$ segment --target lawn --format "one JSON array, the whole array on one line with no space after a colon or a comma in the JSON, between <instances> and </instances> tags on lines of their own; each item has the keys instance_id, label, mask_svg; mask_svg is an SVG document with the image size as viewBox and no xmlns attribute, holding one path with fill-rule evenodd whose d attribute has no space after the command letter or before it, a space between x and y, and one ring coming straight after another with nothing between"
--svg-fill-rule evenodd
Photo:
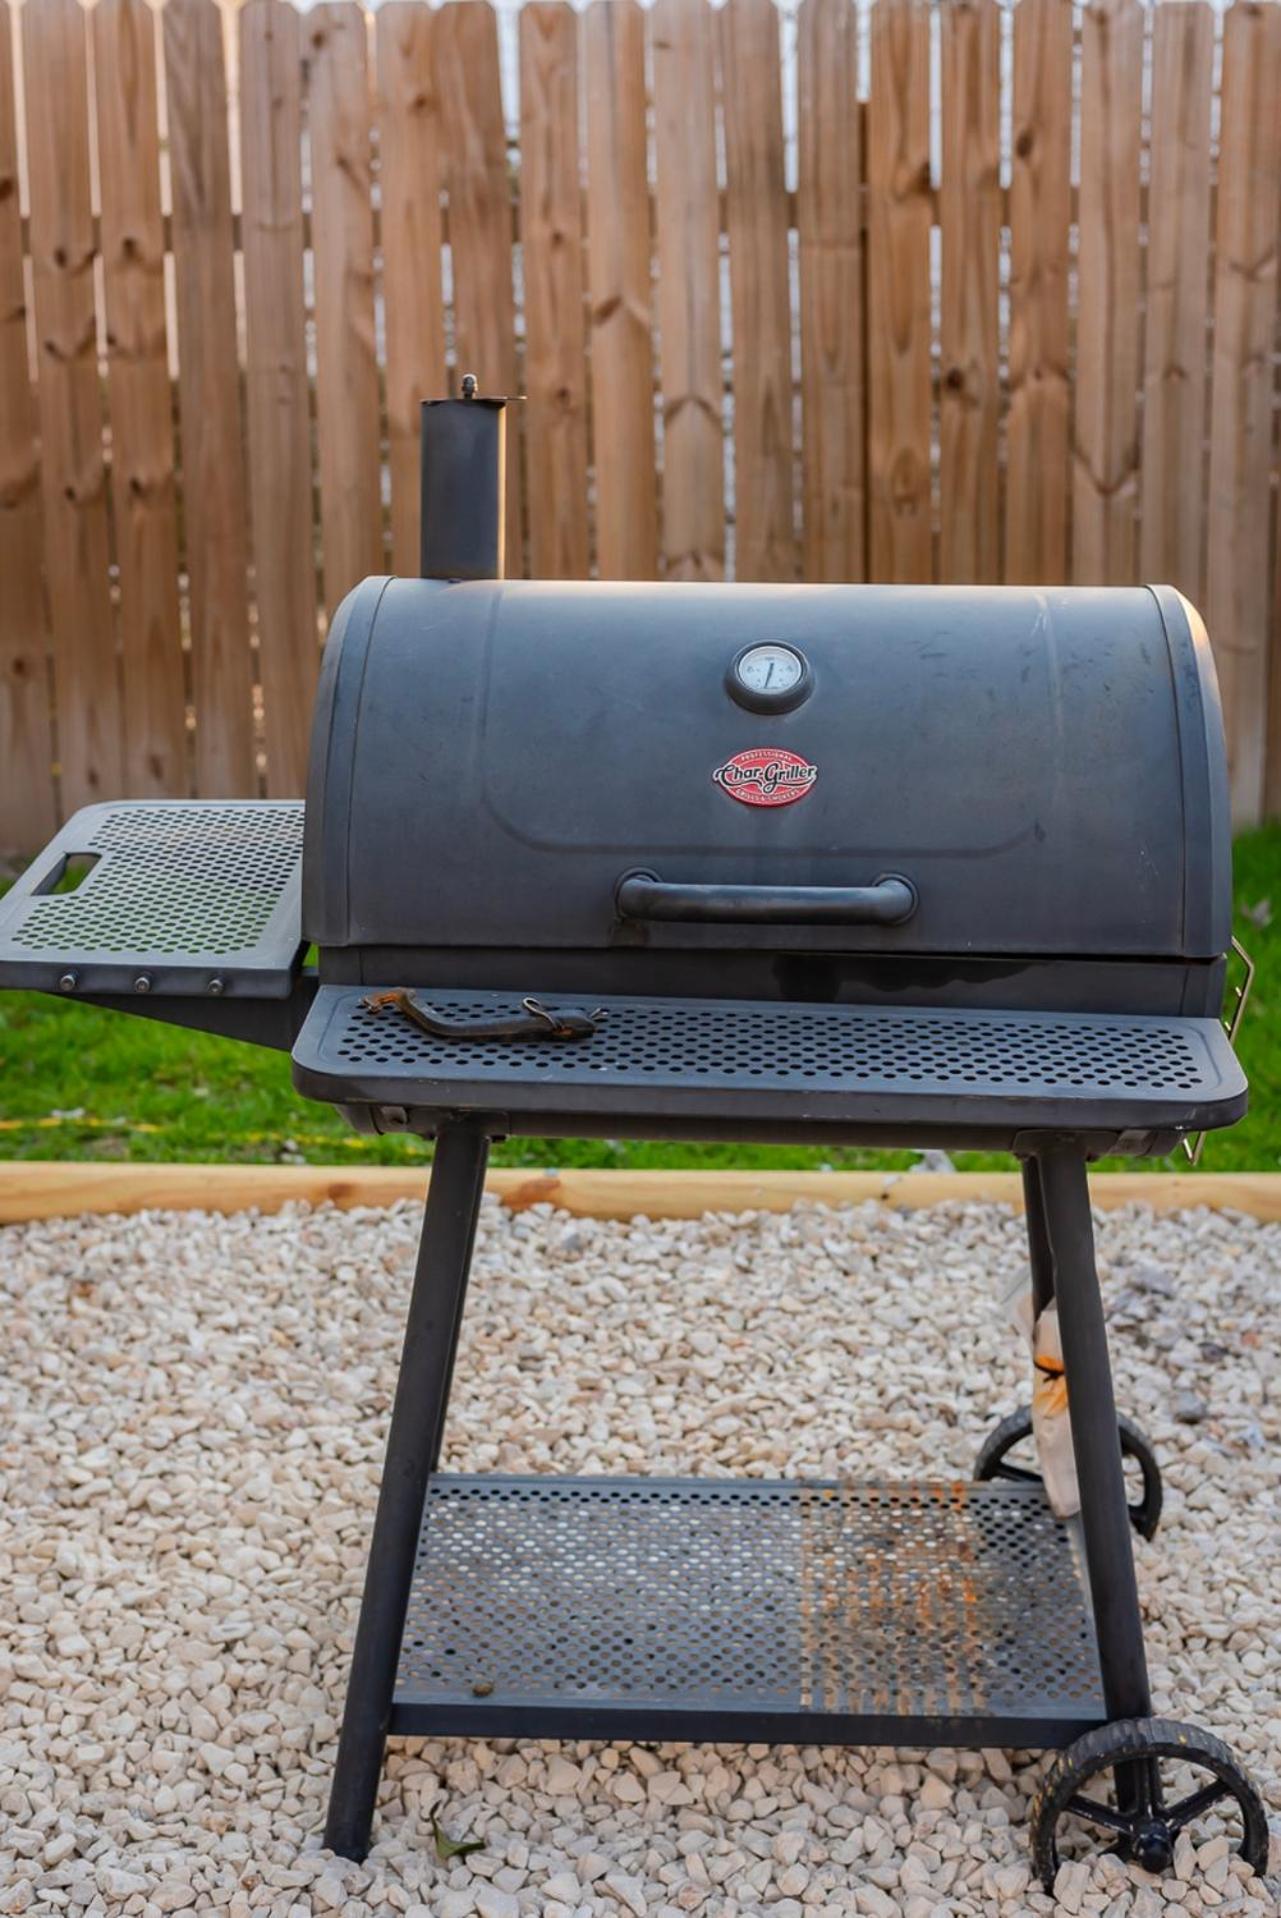
<instances>
[{"instance_id":1,"label":"lawn","mask_svg":"<svg viewBox=\"0 0 1281 1918\"><path fill-rule=\"evenodd\" d=\"M4 993L0 995L0 1157L161 1161L302 1161L396 1164L423 1156L419 1141L358 1137L335 1112L293 1093L287 1057L40 995ZM1241 1127L1210 1140L1202 1163L1206 1170L1277 1170L1281 1159L1281 825L1242 837L1236 851L1237 930L1259 965L1258 979L1239 1045L1252 1085L1252 1111ZM915 1155L798 1147L660 1145L646 1142L521 1140L495 1148L498 1163L543 1166L603 1166L886 1167L909 1164ZM976 1168L1009 1162L996 1155L960 1154L957 1164Z\"/></svg>"}]
</instances>

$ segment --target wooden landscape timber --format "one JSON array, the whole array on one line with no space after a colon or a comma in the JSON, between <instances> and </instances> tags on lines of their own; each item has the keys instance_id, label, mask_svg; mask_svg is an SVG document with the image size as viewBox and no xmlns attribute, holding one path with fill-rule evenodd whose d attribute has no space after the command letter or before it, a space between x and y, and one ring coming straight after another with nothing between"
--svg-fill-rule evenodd
<instances>
[{"instance_id":1,"label":"wooden landscape timber","mask_svg":"<svg viewBox=\"0 0 1281 1918\"><path fill-rule=\"evenodd\" d=\"M577 1216L602 1219L695 1218L707 1213L780 1212L800 1203L845 1206L874 1202L910 1209L950 1203L995 1202L1022 1209L1022 1188L1019 1173L665 1171L492 1168L485 1189L514 1211L545 1203ZM274 1211L291 1202L351 1208L423 1200L429 1168L180 1164L119 1164L24 1161L0 1165L0 1225L87 1213L130 1214L145 1210ZM1165 1213L1199 1207L1237 1211L1261 1221L1281 1221L1281 1175L1153 1172L1101 1172L1090 1181L1093 1204L1102 1211L1137 1203Z\"/></svg>"}]
</instances>

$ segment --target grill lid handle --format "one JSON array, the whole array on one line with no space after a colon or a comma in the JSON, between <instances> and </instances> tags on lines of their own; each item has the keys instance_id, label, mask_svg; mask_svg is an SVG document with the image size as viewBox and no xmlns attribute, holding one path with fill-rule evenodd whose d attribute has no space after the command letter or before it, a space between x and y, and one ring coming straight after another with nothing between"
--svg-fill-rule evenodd
<instances>
[{"instance_id":1,"label":"grill lid handle","mask_svg":"<svg viewBox=\"0 0 1281 1918\"><path fill-rule=\"evenodd\" d=\"M919 896L912 882L899 874L883 874L870 886L853 887L740 885L667 882L649 870L632 870L620 877L615 892L617 910L623 918L692 923L899 925L914 916Z\"/></svg>"}]
</instances>

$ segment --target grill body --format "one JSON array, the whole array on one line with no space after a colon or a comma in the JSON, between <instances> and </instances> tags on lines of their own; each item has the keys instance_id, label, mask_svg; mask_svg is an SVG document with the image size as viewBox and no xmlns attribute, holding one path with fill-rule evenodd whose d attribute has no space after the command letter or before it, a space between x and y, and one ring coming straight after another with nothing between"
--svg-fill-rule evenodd
<instances>
[{"instance_id":1,"label":"grill body","mask_svg":"<svg viewBox=\"0 0 1281 1918\"><path fill-rule=\"evenodd\" d=\"M322 980L749 998L1198 1013L1217 1011L1230 932L1230 838L1221 721L1210 653L1198 618L1173 591L574 585L370 580L343 607L329 645L315 717L303 882L303 932L320 947ZM794 647L812 675L807 695L791 711L750 711L728 677L745 647ZM814 769L812 784L791 804L740 803L717 772L753 751ZM815 918L815 905L890 874L911 882L916 908L899 923ZM671 917L627 911L628 879L639 872L688 894L731 891L741 910L711 918L706 896Z\"/></svg>"},{"instance_id":2,"label":"grill body","mask_svg":"<svg viewBox=\"0 0 1281 1918\"><path fill-rule=\"evenodd\" d=\"M1231 1122L1243 1110L1244 1082L1217 1025L1232 904L1226 767L1214 666L1200 619L1173 590L558 585L434 580L367 580L343 605L329 643L315 714L303 860L303 933L319 947L320 995L294 1052L297 1084L369 1129L433 1132L444 1113L493 1111L503 1131L1011 1147L1037 1128L1072 1128L1098 1151L1164 1152L1188 1129ZM603 1031L566 1047L467 1038L465 1028L528 993L604 1001ZM453 1044L364 1007L361 986L415 987L465 1027ZM744 682L744 659L798 661L798 682L777 699Z\"/></svg>"}]
</instances>

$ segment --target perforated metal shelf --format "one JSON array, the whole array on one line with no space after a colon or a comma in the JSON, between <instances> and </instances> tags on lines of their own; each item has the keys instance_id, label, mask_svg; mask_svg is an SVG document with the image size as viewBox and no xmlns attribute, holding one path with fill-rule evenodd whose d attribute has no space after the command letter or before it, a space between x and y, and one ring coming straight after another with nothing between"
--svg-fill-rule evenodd
<instances>
[{"instance_id":1,"label":"perforated metal shelf","mask_svg":"<svg viewBox=\"0 0 1281 1918\"><path fill-rule=\"evenodd\" d=\"M90 806L73 817L0 903L0 985L104 993L131 992L142 975L152 995L237 994L261 998L287 996L301 948L300 879L304 807L300 802L145 801ZM55 892L71 860L93 862L73 891Z\"/></svg>"},{"instance_id":2,"label":"perforated metal shelf","mask_svg":"<svg viewBox=\"0 0 1281 1918\"><path fill-rule=\"evenodd\" d=\"M702 1120L877 1132L916 1127L1006 1137L1027 1129L1110 1129L1207 1127L1230 1123L1245 1109L1245 1081L1220 1026L1208 1019L655 998L607 998L599 1030L590 1038L564 1041L435 1039L395 1011L370 1012L360 988L322 987L294 1048L295 1082L304 1093L346 1105L400 1106L414 1113L451 1110L502 1111L523 1131L537 1119L589 1127L630 1118L657 1128ZM516 994L432 990L417 997L450 1021L480 1021L517 1008Z\"/></svg>"},{"instance_id":3,"label":"perforated metal shelf","mask_svg":"<svg viewBox=\"0 0 1281 1918\"><path fill-rule=\"evenodd\" d=\"M442 1476L428 1492L391 1726L399 1733L754 1739L812 1742L1060 1744L1105 1718L1094 1639L1069 1532L1052 1517L1039 1486L995 1484L814 1484L704 1480Z\"/></svg>"}]
</instances>

